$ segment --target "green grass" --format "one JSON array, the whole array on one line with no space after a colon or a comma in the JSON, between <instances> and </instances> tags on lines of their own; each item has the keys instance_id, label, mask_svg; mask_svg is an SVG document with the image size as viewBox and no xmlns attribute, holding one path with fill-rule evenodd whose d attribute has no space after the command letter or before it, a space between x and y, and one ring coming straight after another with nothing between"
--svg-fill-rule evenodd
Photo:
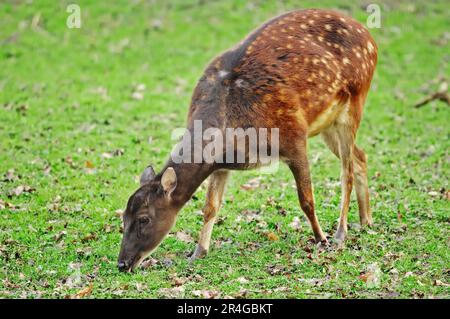
<instances>
[{"instance_id":1,"label":"green grass","mask_svg":"<svg viewBox=\"0 0 450 319\"><path fill-rule=\"evenodd\" d=\"M204 185L181 212L173 232L153 255L159 263L131 274L118 273L116 264L121 236L117 210L123 209L129 196L138 186L137 178L148 162L161 169L173 144L170 137L172 129L184 126L191 93L206 64L216 55L235 44L262 22L283 11L303 7L337 8L348 12L362 23L367 18L362 4L355 1L212 1L177 1L79 1L82 12L82 29L66 28L66 5L75 1L37 1L27 5L25 1L7 1L0 4L0 254L0 298L61 298L73 295L92 283L91 297L168 297L175 290L160 290L175 286L175 277L185 280L180 296L195 297L203 290L216 291L220 296L286 298L449 298L450 270L449 247L449 108L444 102L434 101L421 108L412 107L416 102L437 89L438 78L450 75L449 10L447 1L385 1L382 5L382 28L370 30L379 45L379 62L358 136L358 143L368 153L371 200L375 223L371 230L359 230L356 201L352 201L347 245L343 251L320 251L311 243L312 233L299 207L291 174L284 165L276 174L264 175L256 171L234 173L220 215L223 221L214 228L212 249L207 258L190 265L185 258L193 251L195 243L179 241L174 234L181 230L196 239L203 222L199 214L205 195ZM339 211L339 164L319 138L310 139L310 155L318 216L325 231L332 236L336 228ZM361 278L374 263L380 270L380 284L372 287ZM261 175L261 188L244 192L239 185ZM142 100L131 98L135 88L140 83L147 85ZM10 195L20 184L31 187L34 191ZM259 220L246 221L244 210L255 210ZM300 217L301 229L294 232L289 225L295 216ZM275 232L280 240L270 241L265 234ZM119 156L101 156L119 149ZM5 177L13 168L13 179Z\"/></svg>"}]
</instances>

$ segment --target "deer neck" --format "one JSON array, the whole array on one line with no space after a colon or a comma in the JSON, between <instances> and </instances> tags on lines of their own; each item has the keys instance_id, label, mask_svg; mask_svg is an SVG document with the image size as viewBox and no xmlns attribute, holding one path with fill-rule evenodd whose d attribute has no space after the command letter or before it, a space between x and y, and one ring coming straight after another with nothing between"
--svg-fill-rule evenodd
<instances>
[{"instance_id":1,"label":"deer neck","mask_svg":"<svg viewBox=\"0 0 450 319\"><path fill-rule=\"evenodd\" d=\"M177 178L177 185L171 196L173 201L176 206L180 208L185 205L186 202L190 200L192 196L204 180L212 173L214 169L213 165L204 163L175 163L170 159L163 170L164 172L167 167L172 167L175 171Z\"/></svg>"}]
</instances>

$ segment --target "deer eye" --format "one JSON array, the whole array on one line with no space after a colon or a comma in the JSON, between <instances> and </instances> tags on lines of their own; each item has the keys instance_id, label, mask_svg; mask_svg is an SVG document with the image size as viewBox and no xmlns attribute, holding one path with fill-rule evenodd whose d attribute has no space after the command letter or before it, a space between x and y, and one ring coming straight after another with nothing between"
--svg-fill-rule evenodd
<instances>
[{"instance_id":1,"label":"deer eye","mask_svg":"<svg viewBox=\"0 0 450 319\"><path fill-rule=\"evenodd\" d=\"M138 220L139 224L143 226L144 225L148 224L150 220L149 219L149 218L145 216L143 217L138 218Z\"/></svg>"}]
</instances>

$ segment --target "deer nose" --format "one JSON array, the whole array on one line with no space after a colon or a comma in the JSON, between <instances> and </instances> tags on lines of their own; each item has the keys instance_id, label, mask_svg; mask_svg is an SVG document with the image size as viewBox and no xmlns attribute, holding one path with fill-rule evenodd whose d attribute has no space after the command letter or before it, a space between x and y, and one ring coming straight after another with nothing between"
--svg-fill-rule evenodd
<instances>
[{"instance_id":1,"label":"deer nose","mask_svg":"<svg viewBox=\"0 0 450 319\"><path fill-rule=\"evenodd\" d=\"M127 263L123 261L119 261L121 262L118 262L118 267L119 271L126 271L128 267Z\"/></svg>"}]
</instances>

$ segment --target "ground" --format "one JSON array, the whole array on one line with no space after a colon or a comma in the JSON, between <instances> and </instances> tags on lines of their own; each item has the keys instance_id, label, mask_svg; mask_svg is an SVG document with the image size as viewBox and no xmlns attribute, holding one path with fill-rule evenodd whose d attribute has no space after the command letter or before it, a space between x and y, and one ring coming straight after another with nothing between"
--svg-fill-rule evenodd
<instances>
[{"instance_id":1,"label":"ground","mask_svg":"<svg viewBox=\"0 0 450 319\"><path fill-rule=\"evenodd\" d=\"M206 64L217 54L236 44L251 30L276 14L295 8L319 7L341 9L365 24L367 17L365 1L145 1L49 1L8 1L0 5L0 296L6 298L229 297L314 298L449 298L450 272L449 245L449 108L443 101L433 101L419 108L415 104L440 89L445 91L449 73L449 10L447 1L381 1L381 28L369 29L379 46L379 62L357 140L368 154L371 201L375 224L370 230L359 228L356 200L351 204L348 240L343 250L321 251L312 241L312 232L298 205L293 178L285 165L272 175L254 171L233 173L213 237L212 249L206 258L189 265L187 258L193 250L202 222L200 212L205 196L205 186L201 187L180 214L175 228L143 268L131 274L118 272L116 264L121 239L119 214L124 208L129 195L138 187L138 176L150 162L159 170L166 160L174 142L171 138L172 129L184 126L191 93ZM339 210L339 163L326 148L320 138L312 138L309 147L317 211L323 229L331 237L336 229ZM81 29L68 29L66 6L73 2L80 4L82 21Z\"/></svg>"}]
</instances>

